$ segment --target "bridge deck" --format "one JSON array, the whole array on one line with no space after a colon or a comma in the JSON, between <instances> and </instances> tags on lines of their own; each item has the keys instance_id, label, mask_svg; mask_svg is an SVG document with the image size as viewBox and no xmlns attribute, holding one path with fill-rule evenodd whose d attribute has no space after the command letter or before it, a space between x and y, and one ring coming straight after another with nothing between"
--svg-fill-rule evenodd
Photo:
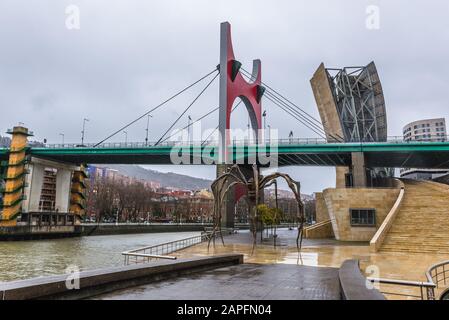
<instances>
[{"instance_id":1,"label":"bridge deck","mask_svg":"<svg viewBox=\"0 0 449 320\"><path fill-rule=\"evenodd\" d=\"M351 152L364 152L366 157L366 166L371 167L403 167L426 168L449 168L449 142L381 142L379 143L318 143L296 144L280 144L276 147L267 147L268 151L277 156L279 166L297 165L302 166L347 166L351 164ZM31 148L29 153L33 156L71 163L109 164L173 164L173 155L188 155L181 164L210 164L217 160L217 146L202 146L198 145L177 147L169 146L146 147L130 143L126 145L91 147L63 147ZM259 154L264 154L265 150L253 145L248 146L238 145L233 148L233 161L245 160L250 163L254 163L252 159ZM7 149L0 149L0 160L7 160ZM257 162L262 165L261 161Z\"/></svg>"}]
</instances>

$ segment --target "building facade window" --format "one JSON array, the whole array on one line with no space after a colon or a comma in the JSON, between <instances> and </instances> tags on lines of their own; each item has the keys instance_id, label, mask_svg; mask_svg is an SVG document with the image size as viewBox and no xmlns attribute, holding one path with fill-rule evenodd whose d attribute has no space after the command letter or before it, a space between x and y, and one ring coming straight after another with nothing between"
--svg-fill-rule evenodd
<instances>
[{"instance_id":1,"label":"building facade window","mask_svg":"<svg viewBox=\"0 0 449 320\"><path fill-rule=\"evenodd\" d=\"M376 210L374 209L350 209L350 220L351 226L356 226L375 227L376 225Z\"/></svg>"}]
</instances>

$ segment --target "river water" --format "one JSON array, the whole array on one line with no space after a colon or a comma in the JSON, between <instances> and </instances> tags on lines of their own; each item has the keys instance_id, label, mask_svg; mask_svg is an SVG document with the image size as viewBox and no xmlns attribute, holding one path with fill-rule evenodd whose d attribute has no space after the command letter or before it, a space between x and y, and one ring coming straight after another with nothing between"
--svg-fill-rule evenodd
<instances>
[{"instance_id":1,"label":"river water","mask_svg":"<svg viewBox=\"0 0 449 320\"><path fill-rule=\"evenodd\" d=\"M49 240L23 241L0 242L0 281L10 281L50 275L62 274L66 273L66 269L76 267L82 270L88 270L114 266L122 266L124 262L121 252L141 247L153 245L199 235L201 232L178 232L174 233L156 233L121 235L95 236Z\"/></svg>"}]
</instances>

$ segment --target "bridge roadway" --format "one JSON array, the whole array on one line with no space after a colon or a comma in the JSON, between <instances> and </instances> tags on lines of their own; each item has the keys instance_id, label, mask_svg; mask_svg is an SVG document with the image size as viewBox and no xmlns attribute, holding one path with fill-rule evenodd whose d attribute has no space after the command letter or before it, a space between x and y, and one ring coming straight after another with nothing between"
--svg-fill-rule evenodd
<instances>
[{"instance_id":1,"label":"bridge roadway","mask_svg":"<svg viewBox=\"0 0 449 320\"><path fill-rule=\"evenodd\" d=\"M449 168L449 142L406 142L400 141L361 143L326 143L310 139L311 140L291 141L280 140L276 148L267 146L267 150L277 156L279 166L347 166L351 164L351 153L364 152L367 167L385 167L442 168ZM89 145L84 146L74 145L49 145L45 147L32 147L27 152L32 156L65 162L79 164L83 163L94 164L174 164L171 157L175 150L185 155L190 153L190 158L180 164L215 164L218 155L217 146L196 144L173 147L171 143L158 146L146 146L141 143L107 143L96 147ZM255 145L233 145L233 161L237 160L241 161L266 152ZM0 160L7 160L8 148L0 149Z\"/></svg>"}]
</instances>

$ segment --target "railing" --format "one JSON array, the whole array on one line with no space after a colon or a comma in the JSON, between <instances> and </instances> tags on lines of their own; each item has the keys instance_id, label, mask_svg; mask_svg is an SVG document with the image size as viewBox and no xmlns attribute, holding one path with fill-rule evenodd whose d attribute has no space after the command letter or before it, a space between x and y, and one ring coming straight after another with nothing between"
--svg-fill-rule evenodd
<instances>
[{"instance_id":1,"label":"railing","mask_svg":"<svg viewBox=\"0 0 449 320\"><path fill-rule=\"evenodd\" d=\"M131 263L143 263L152 261L154 259L166 259L175 260L178 258L175 256L169 256L169 254L192 246L209 240L212 236L212 232L205 232L200 235L182 239L173 241L151 246L144 247L128 251L122 252L122 254L124 257L124 264L128 265Z\"/></svg>"},{"instance_id":2,"label":"railing","mask_svg":"<svg viewBox=\"0 0 449 320\"><path fill-rule=\"evenodd\" d=\"M431 300L435 300L435 289L446 288L447 291L449 283L449 260L447 260L433 265L427 270L426 274L427 282L399 280L376 278L367 278L367 280L373 283L377 283L391 285L406 287L419 288L419 295L409 293L399 292L393 292L381 291L383 294L399 296L409 297ZM447 294L447 292L443 290L443 295Z\"/></svg>"},{"instance_id":3,"label":"railing","mask_svg":"<svg viewBox=\"0 0 449 320\"><path fill-rule=\"evenodd\" d=\"M181 146L186 147L192 146L197 147L201 146L214 147L218 146L218 141L167 141L155 145L155 142L151 143L139 142L127 142L117 143L113 142L109 143L103 143L97 146L96 144L92 143L78 144L74 143L64 144L46 144L45 148L55 149L76 148L115 148L152 148ZM342 141L326 141L325 139L317 138L298 138L294 139L286 139L266 140L263 142L257 142L258 145L270 145L307 144L311 144L315 145L318 144L337 143ZM233 140L231 145L238 146L251 146L256 145L256 141L246 140Z\"/></svg>"},{"instance_id":4,"label":"railing","mask_svg":"<svg viewBox=\"0 0 449 320\"><path fill-rule=\"evenodd\" d=\"M382 245L387 234L391 228L396 217L396 216L400 210L402 202L404 197L405 191L405 187L403 182L397 179L400 186L400 191L396 200L393 206L390 210L380 227L377 231L373 237L370 242L370 250L375 253L379 250Z\"/></svg>"},{"instance_id":5,"label":"railing","mask_svg":"<svg viewBox=\"0 0 449 320\"><path fill-rule=\"evenodd\" d=\"M429 282L431 282L435 284L436 288L440 288L442 283L446 288L448 286L449 282L449 260L447 260L433 265L426 271L426 276Z\"/></svg>"},{"instance_id":6,"label":"railing","mask_svg":"<svg viewBox=\"0 0 449 320\"><path fill-rule=\"evenodd\" d=\"M211 222L181 222L183 223L175 222L145 222L147 221L141 222L118 222L120 223L112 222L91 222L87 221L80 224L83 226L116 226L114 225L123 226L160 226L158 225L165 226L199 226L204 227L211 226L214 224Z\"/></svg>"},{"instance_id":7,"label":"railing","mask_svg":"<svg viewBox=\"0 0 449 320\"><path fill-rule=\"evenodd\" d=\"M92 143L83 143L45 144L45 148L95 148L153 148L162 147L185 146L217 146L218 142L215 140L210 140L208 141L168 141L162 142L155 146L156 142L117 142L103 143L99 145ZM319 144L327 144L346 143L341 140L328 140L321 138L282 138L280 139L264 139L257 144L261 145L287 145L292 144L296 145ZM387 138L386 143L422 143L449 142L449 136L435 136L417 141L415 140L406 140L401 136L391 136ZM256 145L256 141L249 139L244 139L242 140L232 140L231 144L237 146ZM370 141L363 142L351 142L360 145L374 143Z\"/></svg>"},{"instance_id":8,"label":"railing","mask_svg":"<svg viewBox=\"0 0 449 320\"><path fill-rule=\"evenodd\" d=\"M372 283L376 283L404 287L415 288L419 289L419 294L408 293L400 292L384 291L380 290L381 293L385 295L389 295L405 297L410 297L419 299L424 300L435 300L435 289L436 285L432 282L425 282L402 280L398 280L379 278L368 278L366 279Z\"/></svg>"}]
</instances>

